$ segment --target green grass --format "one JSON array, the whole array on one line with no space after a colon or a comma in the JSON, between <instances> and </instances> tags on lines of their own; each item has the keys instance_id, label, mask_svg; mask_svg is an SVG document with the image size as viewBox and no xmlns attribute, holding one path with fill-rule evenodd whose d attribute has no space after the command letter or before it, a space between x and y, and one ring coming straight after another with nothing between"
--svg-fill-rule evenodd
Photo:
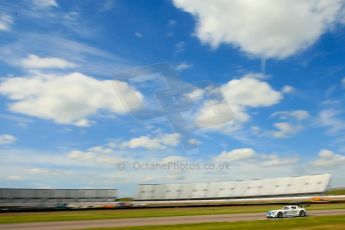
<instances>
[{"instance_id":1,"label":"green grass","mask_svg":"<svg viewBox=\"0 0 345 230\"><path fill-rule=\"evenodd\" d=\"M345 195L345 188L334 188L336 189L332 189L326 192L326 195Z\"/></svg>"},{"instance_id":2,"label":"green grass","mask_svg":"<svg viewBox=\"0 0 345 230\"><path fill-rule=\"evenodd\" d=\"M134 200L134 199L129 197L126 197L122 198L116 199L117 202L130 202Z\"/></svg>"},{"instance_id":3,"label":"green grass","mask_svg":"<svg viewBox=\"0 0 345 230\"><path fill-rule=\"evenodd\" d=\"M212 207L201 207L157 208L149 209L145 208L139 209L130 209L96 210L83 210L61 211L35 212L18 212L0 213L0 223L14 223L31 222L54 221L84 220L108 219L127 218L154 217L178 216L197 215L224 214L259 212L266 212L267 210L280 208L282 205L254 205L252 206L234 206ZM335 203L333 204L313 204L308 210L336 209L345 209L345 203Z\"/></svg>"},{"instance_id":4,"label":"green grass","mask_svg":"<svg viewBox=\"0 0 345 230\"><path fill-rule=\"evenodd\" d=\"M216 223L194 224L155 226L132 227L110 228L100 228L110 230L110 229L119 230L173 230L177 229L182 230L189 230L193 229L202 230L240 230L253 229L257 230L272 229L277 229L281 230L290 229L288 230L295 229L293 230L300 229L300 230L307 229L323 230L326 229L336 230L345 229L345 215L341 215L339 216L331 216L313 217L299 218L277 219L272 219L256 221L242 221L238 222Z\"/></svg>"}]
</instances>

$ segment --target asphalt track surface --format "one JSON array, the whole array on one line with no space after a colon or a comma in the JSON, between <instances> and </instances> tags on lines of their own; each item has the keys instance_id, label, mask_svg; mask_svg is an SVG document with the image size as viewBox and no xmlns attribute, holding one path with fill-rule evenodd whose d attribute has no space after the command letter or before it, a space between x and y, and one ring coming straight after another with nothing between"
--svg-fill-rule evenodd
<instances>
[{"instance_id":1,"label":"asphalt track surface","mask_svg":"<svg viewBox=\"0 0 345 230\"><path fill-rule=\"evenodd\" d=\"M54 230L77 229L97 228L118 227L140 226L151 225L163 225L186 224L200 223L219 222L251 221L252 220L266 220L265 213L242 213L240 214L232 214L210 215L183 216L165 217L136 218L117 219L95 220L71 221L38 222L31 223L7 224L0 224L0 229L13 230L11 229L22 230ZM319 210L309 211L307 215L311 216L345 215L345 209L336 209L334 210ZM266 221L274 221L273 219Z\"/></svg>"}]
</instances>

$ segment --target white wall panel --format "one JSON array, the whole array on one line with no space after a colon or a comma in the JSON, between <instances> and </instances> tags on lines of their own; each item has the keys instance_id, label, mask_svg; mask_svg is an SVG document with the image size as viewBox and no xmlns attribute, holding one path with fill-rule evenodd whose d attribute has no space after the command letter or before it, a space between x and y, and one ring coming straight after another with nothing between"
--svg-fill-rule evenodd
<instances>
[{"instance_id":1,"label":"white wall panel","mask_svg":"<svg viewBox=\"0 0 345 230\"><path fill-rule=\"evenodd\" d=\"M170 184L166 186L165 191L166 191L165 194L165 199L178 199L180 191L181 184Z\"/></svg>"},{"instance_id":2,"label":"white wall panel","mask_svg":"<svg viewBox=\"0 0 345 230\"><path fill-rule=\"evenodd\" d=\"M207 194L206 196L209 198L213 198L218 197L221 190L221 183L219 182L211 182L213 183L209 183Z\"/></svg>"},{"instance_id":3,"label":"white wall panel","mask_svg":"<svg viewBox=\"0 0 345 230\"><path fill-rule=\"evenodd\" d=\"M232 196L237 197L243 197L248 186L249 182L247 181L236 181L236 185L234 190L233 191Z\"/></svg>"},{"instance_id":4,"label":"white wall panel","mask_svg":"<svg viewBox=\"0 0 345 230\"><path fill-rule=\"evenodd\" d=\"M193 185L191 184L181 184L181 189L180 187L181 193L180 191L179 198L182 199L188 199L192 198L193 189Z\"/></svg>"},{"instance_id":5,"label":"white wall panel","mask_svg":"<svg viewBox=\"0 0 345 230\"><path fill-rule=\"evenodd\" d=\"M55 205L63 203L78 202L83 201L90 196L92 201L112 201L116 198L117 190L113 189L106 190L102 189L38 189L0 189L1 201L4 202L16 204L29 204L33 206L48 207L55 207Z\"/></svg>"},{"instance_id":6,"label":"white wall panel","mask_svg":"<svg viewBox=\"0 0 345 230\"><path fill-rule=\"evenodd\" d=\"M290 192L294 194L298 194L303 193L307 190L309 184L308 179L310 177L306 176L301 176L303 177L292 177L292 188Z\"/></svg>"},{"instance_id":7,"label":"white wall panel","mask_svg":"<svg viewBox=\"0 0 345 230\"><path fill-rule=\"evenodd\" d=\"M236 185L236 181L231 181L227 182L218 182L219 184L220 189L219 190L218 197L233 197L234 192Z\"/></svg>"},{"instance_id":8,"label":"white wall panel","mask_svg":"<svg viewBox=\"0 0 345 230\"><path fill-rule=\"evenodd\" d=\"M253 180L249 182L246 189L245 188L244 196L257 196L259 194L262 187L262 180Z\"/></svg>"},{"instance_id":9,"label":"white wall panel","mask_svg":"<svg viewBox=\"0 0 345 230\"><path fill-rule=\"evenodd\" d=\"M208 191L208 183L193 183L192 185L193 189L191 198L205 198Z\"/></svg>"},{"instance_id":10,"label":"white wall panel","mask_svg":"<svg viewBox=\"0 0 345 230\"><path fill-rule=\"evenodd\" d=\"M166 187L165 189L166 185L164 184L159 184L161 185L156 185L152 191L153 191L152 195L153 199L160 200L165 199Z\"/></svg>"},{"instance_id":11,"label":"white wall panel","mask_svg":"<svg viewBox=\"0 0 345 230\"><path fill-rule=\"evenodd\" d=\"M321 192L321 193L326 191L330 182L331 178L331 174L323 174L325 175L320 175L316 178L318 178L317 183L317 188L314 189L319 191L317 192Z\"/></svg>"},{"instance_id":12,"label":"white wall panel","mask_svg":"<svg viewBox=\"0 0 345 230\"><path fill-rule=\"evenodd\" d=\"M277 180L275 179L266 179L262 180L262 186L261 184L262 188L259 190L259 194L257 195L263 196L267 196L274 195L273 188L274 190L275 186Z\"/></svg>"},{"instance_id":13,"label":"white wall panel","mask_svg":"<svg viewBox=\"0 0 345 230\"><path fill-rule=\"evenodd\" d=\"M168 184L146 185L140 185L137 197L138 200L163 199L194 199L217 198L249 197L254 197L296 194L315 193L321 193L325 191L329 183L331 176L330 174L326 174L322 175L318 175L269 179L255 180L231 181L220 182L181 184Z\"/></svg>"},{"instance_id":14,"label":"white wall panel","mask_svg":"<svg viewBox=\"0 0 345 230\"><path fill-rule=\"evenodd\" d=\"M292 182L291 177L287 177L285 178L277 179L274 183L273 193L271 193L275 195L288 194L293 194L292 187L293 189L293 184L290 182Z\"/></svg>"},{"instance_id":15,"label":"white wall panel","mask_svg":"<svg viewBox=\"0 0 345 230\"><path fill-rule=\"evenodd\" d=\"M153 196L155 188L156 185L152 184L141 184L143 185L139 185L139 190L137 195L137 199L144 200L154 199L154 196Z\"/></svg>"}]
</instances>

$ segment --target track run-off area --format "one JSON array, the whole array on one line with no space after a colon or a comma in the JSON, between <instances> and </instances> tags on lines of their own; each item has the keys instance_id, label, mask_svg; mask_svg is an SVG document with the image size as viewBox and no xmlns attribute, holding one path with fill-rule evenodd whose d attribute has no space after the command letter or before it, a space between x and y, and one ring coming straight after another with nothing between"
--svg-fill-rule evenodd
<instances>
[{"instance_id":1,"label":"track run-off area","mask_svg":"<svg viewBox=\"0 0 345 230\"><path fill-rule=\"evenodd\" d=\"M22 223L0 224L0 229L9 230L13 229L28 230L50 230L73 229L101 228L122 227L156 225L165 225L188 224L202 223L219 222L233 222L242 221L265 220L265 213L242 213L238 214L229 214L207 215L182 216L160 217L138 218L111 219L101 220L64 221L56 221L42 222ZM345 215L345 209L336 209L332 210L315 210L309 211L309 216L315 217L322 216ZM273 218L266 221L275 221Z\"/></svg>"}]
</instances>

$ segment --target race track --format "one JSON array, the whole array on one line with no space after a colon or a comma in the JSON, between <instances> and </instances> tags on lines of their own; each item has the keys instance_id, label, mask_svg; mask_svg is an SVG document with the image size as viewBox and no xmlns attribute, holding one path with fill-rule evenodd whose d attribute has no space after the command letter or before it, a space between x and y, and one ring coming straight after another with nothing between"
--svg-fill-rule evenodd
<instances>
[{"instance_id":1,"label":"race track","mask_svg":"<svg viewBox=\"0 0 345 230\"><path fill-rule=\"evenodd\" d=\"M65 221L43 222L26 223L14 224L0 224L0 230L4 229L9 230L13 229L20 230L51 230L74 229L96 228L117 227L139 226L150 225L163 225L186 224L198 223L217 222L232 222L239 221L262 220L266 219L265 217L265 213L243 213L241 214L233 214L211 215L184 216L168 217L135 218L118 219L96 220L74 221ZM309 216L345 215L345 209L336 209L334 210L319 210L309 211ZM275 219L270 219L269 221L275 221Z\"/></svg>"}]
</instances>

